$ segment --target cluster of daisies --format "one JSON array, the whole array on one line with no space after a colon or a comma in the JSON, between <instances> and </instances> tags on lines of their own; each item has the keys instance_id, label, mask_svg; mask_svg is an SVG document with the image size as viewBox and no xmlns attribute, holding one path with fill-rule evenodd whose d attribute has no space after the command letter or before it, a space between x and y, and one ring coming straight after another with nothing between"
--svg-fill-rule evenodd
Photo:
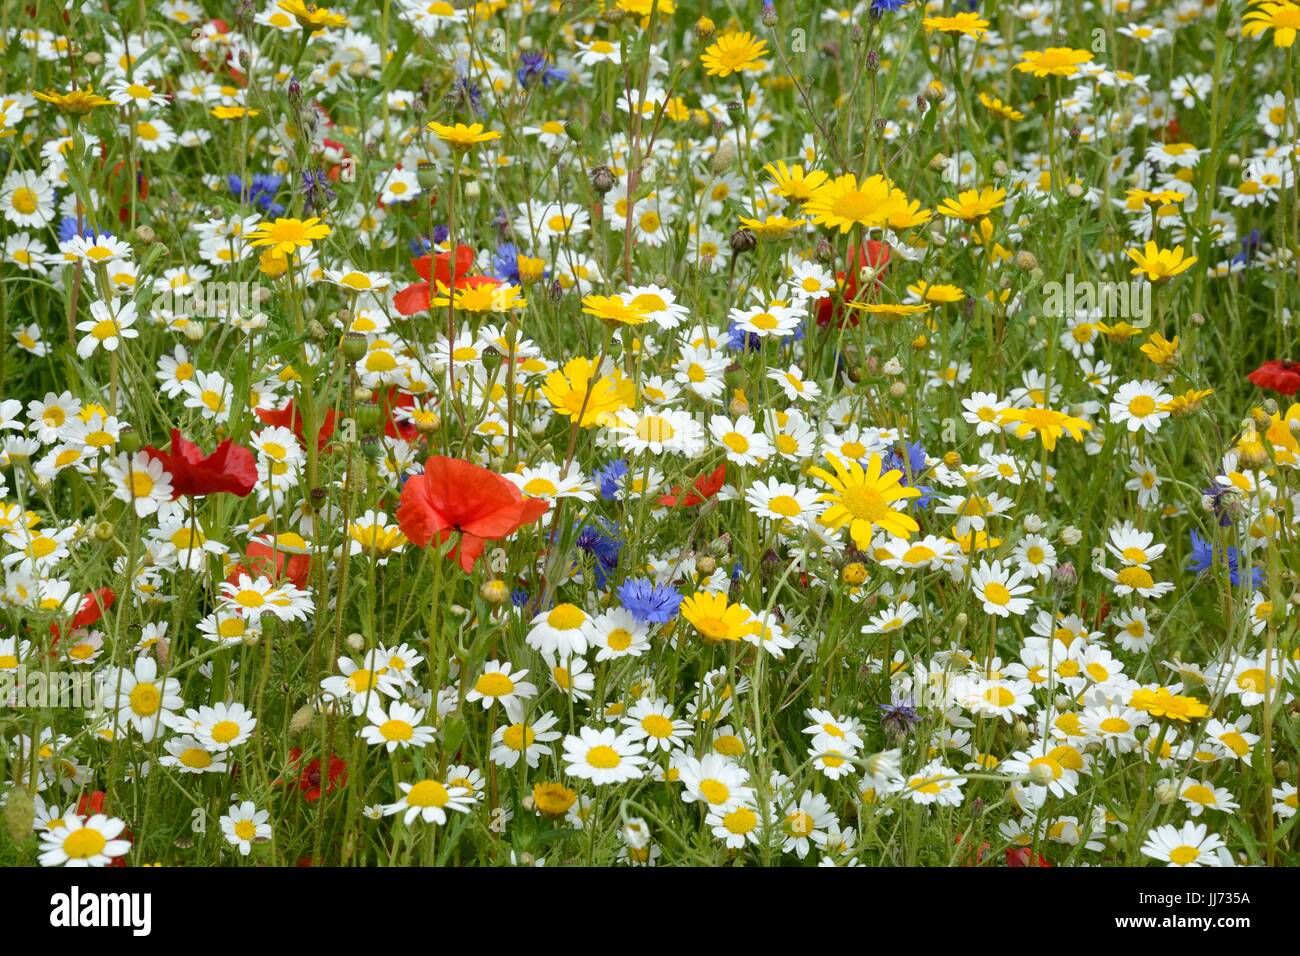
<instances>
[{"instance_id":1,"label":"cluster of daisies","mask_svg":"<svg viewBox=\"0 0 1300 956\"><path fill-rule=\"evenodd\" d=\"M7 863L80 866L229 863L345 865L1271 865L1296 861L1296 692L1300 677L1300 363L1291 356L1300 255L1294 0L1084 2L1098 29L1059 22L1052 4L868 0L851 7L770 3L717 22L672 0L608 0L585 10L498 1L323 5L267 0L215 15L209 3L168 0L122 11L115 30L72 32L53 8L2 37L0 116L0 782ZM1232 68L1223 25L1234 24L1247 65Z\"/></svg>"}]
</instances>

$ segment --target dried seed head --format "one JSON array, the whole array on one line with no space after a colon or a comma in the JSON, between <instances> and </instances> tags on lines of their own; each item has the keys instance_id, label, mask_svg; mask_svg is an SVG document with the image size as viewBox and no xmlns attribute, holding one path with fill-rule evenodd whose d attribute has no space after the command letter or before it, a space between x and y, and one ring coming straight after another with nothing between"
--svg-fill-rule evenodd
<instances>
[{"instance_id":1,"label":"dried seed head","mask_svg":"<svg viewBox=\"0 0 1300 956\"><path fill-rule=\"evenodd\" d=\"M753 231L747 228L741 228L733 232L729 239L729 243L730 247L734 253L741 254L752 251L757 246L757 239Z\"/></svg>"}]
</instances>

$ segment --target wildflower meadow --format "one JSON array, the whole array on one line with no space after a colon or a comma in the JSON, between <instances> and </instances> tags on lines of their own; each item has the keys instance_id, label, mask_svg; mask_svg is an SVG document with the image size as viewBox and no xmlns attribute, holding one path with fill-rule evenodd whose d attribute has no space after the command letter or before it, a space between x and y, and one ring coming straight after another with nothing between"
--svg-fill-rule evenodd
<instances>
[{"instance_id":1,"label":"wildflower meadow","mask_svg":"<svg viewBox=\"0 0 1300 956\"><path fill-rule=\"evenodd\" d=\"M4 0L0 39L0 865L32 867L1249 867L1299 864L1300 323L1300 8L1294 0L905 0L688 3L683 0L370 0L323 8L298 0Z\"/></svg>"}]
</instances>

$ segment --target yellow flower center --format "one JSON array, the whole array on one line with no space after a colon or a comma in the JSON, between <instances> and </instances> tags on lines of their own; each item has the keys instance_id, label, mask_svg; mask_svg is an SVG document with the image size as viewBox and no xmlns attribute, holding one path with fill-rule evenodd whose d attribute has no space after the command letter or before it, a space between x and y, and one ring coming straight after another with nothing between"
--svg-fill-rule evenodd
<instances>
[{"instance_id":1,"label":"yellow flower center","mask_svg":"<svg viewBox=\"0 0 1300 956\"><path fill-rule=\"evenodd\" d=\"M426 779L414 785L405 797L408 806L421 808L430 807L440 808L446 806L450 801L450 796L445 786L436 780Z\"/></svg>"},{"instance_id":2,"label":"yellow flower center","mask_svg":"<svg viewBox=\"0 0 1300 956\"><path fill-rule=\"evenodd\" d=\"M730 790L726 785L715 779L707 779L700 782L700 790L706 801L712 805L718 805L726 802L730 796Z\"/></svg>"},{"instance_id":3,"label":"yellow flower center","mask_svg":"<svg viewBox=\"0 0 1300 956\"><path fill-rule=\"evenodd\" d=\"M1012 596L1009 590L1003 585L997 582L988 582L984 588L984 597L987 602L1000 606L1005 606L1010 603Z\"/></svg>"},{"instance_id":4,"label":"yellow flower center","mask_svg":"<svg viewBox=\"0 0 1300 956\"><path fill-rule=\"evenodd\" d=\"M1187 865L1197 860L1201 854L1198 848L1187 845L1180 845L1172 850L1169 855L1172 862L1181 865Z\"/></svg>"},{"instance_id":5,"label":"yellow flower center","mask_svg":"<svg viewBox=\"0 0 1300 956\"><path fill-rule=\"evenodd\" d=\"M63 851L72 859L87 859L98 855L104 850L107 841L100 832L90 827L84 827L70 833L63 841Z\"/></svg>"},{"instance_id":6,"label":"yellow flower center","mask_svg":"<svg viewBox=\"0 0 1300 956\"><path fill-rule=\"evenodd\" d=\"M211 755L204 749L192 747L185 750L179 757L181 763L188 767L196 769L205 769L211 765L212 761Z\"/></svg>"},{"instance_id":7,"label":"yellow flower center","mask_svg":"<svg viewBox=\"0 0 1300 956\"><path fill-rule=\"evenodd\" d=\"M571 630L579 627L586 621L586 615L581 609L570 603L562 603L552 610L547 617L547 624L552 628L559 630Z\"/></svg>"},{"instance_id":8,"label":"yellow flower center","mask_svg":"<svg viewBox=\"0 0 1300 956\"><path fill-rule=\"evenodd\" d=\"M408 723L402 720L392 719L380 724L379 731L382 737L388 741L404 741L411 740L413 736L413 727Z\"/></svg>"},{"instance_id":9,"label":"yellow flower center","mask_svg":"<svg viewBox=\"0 0 1300 956\"><path fill-rule=\"evenodd\" d=\"M140 683L132 690L129 696L130 707L137 716L144 717L150 716L157 712L161 704L161 694L155 685L151 683Z\"/></svg>"},{"instance_id":10,"label":"yellow flower center","mask_svg":"<svg viewBox=\"0 0 1300 956\"><path fill-rule=\"evenodd\" d=\"M238 736L240 732L240 728L238 724L232 721L221 721L213 725L210 735L215 742L224 744L228 744Z\"/></svg>"},{"instance_id":11,"label":"yellow flower center","mask_svg":"<svg viewBox=\"0 0 1300 956\"><path fill-rule=\"evenodd\" d=\"M591 766L600 769L611 769L619 765L621 758L617 751L611 747L604 745L599 745L590 749L586 756L587 763Z\"/></svg>"},{"instance_id":12,"label":"yellow flower center","mask_svg":"<svg viewBox=\"0 0 1300 956\"><path fill-rule=\"evenodd\" d=\"M480 676L476 682L475 687L476 691L486 697L496 697L508 695L513 692L515 685L508 675L500 672L489 672Z\"/></svg>"},{"instance_id":13,"label":"yellow flower center","mask_svg":"<svg viewBox=\"0 0 1300 956\"><path fill-rule=\"evenodd\" d=\"M1118 583L1136 590L1151 588L1154 583L1152 576L1144 569L1139 567L1127 567L1118 574L1116 579Z\"/></svg>"}]
</instances>

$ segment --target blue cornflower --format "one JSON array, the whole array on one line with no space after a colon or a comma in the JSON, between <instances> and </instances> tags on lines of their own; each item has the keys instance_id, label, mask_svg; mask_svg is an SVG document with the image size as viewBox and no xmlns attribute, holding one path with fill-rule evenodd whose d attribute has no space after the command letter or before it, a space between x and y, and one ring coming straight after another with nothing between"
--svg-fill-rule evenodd
<instances>
[{"instance_id":1,"label":"blue cornflower","mask_svg":"<svg viewBox=\"0 0 1300 956\"><path fill-rule=\"evenodd\" d=\"M1210 487L1204 489L1202 493L1209 501L1211 510L1216 516L1220 527L1232 526L1233 520L1232 510L1229 505L1230 495L1236 491L1231 485L1222 484L1215 480Z\"/></svg>"},{"instance_id":2,"label":"blue cornflower","mask_svg":"<svg viewBox=\"0 0 1300 956\"><path fill-rule=\"evenodd\" d=\"M523 587L513 589L510 596L512 605L516 608L522 608L529 602L530 598L528 591Z\"/></svg>"},{"instance_id":3,"label":"blue cornflower","mask_svg":"<svg viewBox=\"0 0 1300 956\"><path fill-rule=\"evenodd\" d=\"M585 525L580 529L577 541L578 548L591 554L595 557L594 569L596 576L598 589L604 590L608 574L617 568L620 553L623 542L613 533L608 533L595 525ZM610 528L611 532L616 529Z\"/></svg>"},{"instance_id":4,"label":"blue cornflower","mask_svg":"<svg viewBox=\"0 0 1300 956\"><path fill-rule=\"evenodd\" d=\"M878 17L884 13L889 12L895 12L904 8L910 3L910 0L873 0L870 11Z\"/></svg>"},{"instance_id":5,"label":"blue cornflower","mask_svg":"<svg viewBox=\"0 0 1300 956\"><path fill-rule=\"evenodd\" d=\"M917 478L927 470L927 456L923 444L919 441L905 446L907 453L907 461L894 449L889 450L885 456L882 465L882 471L898 470L903 473L900 483L906 487L913 487L922 492L921 496L913 501L918 508L926 508L931 503L933 492L931 487L915 483Z\"/></svg>"},{"instance_id":6,"label":"blue cornflower","mask_svg":"<svg viewBox=\"0 0 1300 956\"><path fill-rule=\"evenodd\" d=\"M521 281L518 266L518 260L519 254L517 246L513 243L504 243L498 246L491 262L492 274L497 278L514 285L518 285Z\"/></svg>"},{"instance_id":7,"label":"blue cornflower","mask_svg":"<svg viewBox=\"0 0 1300 956\"><path fill-rule=\"evenodd\" d=\"M112 238L113 234L106 230L102 231L84 219L79 229L76 217L68 216L62 218L59 225L58 232L60 242L65 242L79 235L85 238Z\"/></svg>"},{"instance_id":8,"label":"blue cornflower","mask_svg":"<svg viewBox=\"0 0 1300 956\"><path fill-rule=\"evenodd\" d=\"M540 77L542 81L544 88L548 88L554 82L562 82L568 79L568 71L547 65L548 56L545 52L537 51L531 51L521 54L522 65L516 72L516 76L521 86L527 88L531 82Z\"/></svg>"},{"instance_id":9,"label":"blue cornflower","mask_svg":"<svg viewBox=\"0 0 1300 956\"><path fill-rule=\"evenodd\" d=\"M303 170L301 177L300 190L306 198L305 207L308 213L323 208L336 197L327 175L319 170Z\"/></svg>"},{"instance_id":10,"label":"blue cornflower","mask_svg":"<svg viewBox=\"0 0 1300 956\"><path fill-rule=\"evenodd\" d=\"M472 80L467 74L460 74L454 82L454 89L469 106L473 113L478 116L482 116L486 113L481 100L481 92L476 81Z\"/></svg>"},{"instance_id":11,"label":"blue cornflower","mask_svg":"<svg viewBox=\"0 0 1300 956\"><path fill-rule=\"evenodd\" d=\"M729 325L727 331L728 339L726 347L731 350L738 351L759 351L762 346L762 337L754 333L740 329L738 322L732 321Z\"/></svg>"},{"instance_id":12,"label":"blue cornflower","mask_svg":"<svg viewBox=\"0 0 1300 956\"><path fill-rule=\"evenodd\" d=\"M920 716L911 700L895 697L891 703L878 705L882 712L881 719L882 725L900 735L906 734L912 725L920 721Z\"/></svg>"},{"instance_id":13,"label":"blue cornflower","mask_svg":"<svg viewBox=\"0 0 1300 956\"><path fill-rule=\"evenodd\" d=\"M1240 240L1241 250L1231 261L1235 264L1251 264L1260 245L1261 237L1258 229L1252 229L1249 234Z\"/></svg>"},{"instance_id":14,"label":"blue cornflower","mask_svg":"<svg viewBox=\"0 0 1300 956\"><path fill-rule=\"evenodd\" d=\"M242 202L248 203L267 215L275 216L284 212L285 208L282 204L275 202L274 198L284 181L282 176L274 174L255 174L247 183L236 174L232 174L227 177L227 184L230 192Z\"/></svg>"},{"instance_id":15,"label":"blue cornflower","mask_svg":"<svg viewBox=\"0 0 1300 956\"><path fill-rule=\"evenodd\" d=\"M1216 557L1221 557L1227 562L1231 584L1236 587L1241 585L1238 549L1232 546L1217 549L1193 529L1190 533L1191 541L1191 556L1185 569L1199 574L1207 572L1213 567ZM1261 587L1264 578L1262 568L1256 567L1251 570L1251 582L1254 587Z\"/></svg>"},{"instance_id":16,"label":"blue cornflower","mask_svg":"<svg viewBox=\"0 0 1300 956\"><path fill-rule=\"evenodd\" d=\"M626 461L622 459L615 459L593 473L593 480L597 483L601 497L605 500L615 500L619 497L620 485L620 480L627 474L629 469Z\"/></svg>"},{"instance_id":17,"label":"blue cornflower","mask_svg":"<svg viewBox=\"0 0 1300 956\"><path fill-rule=\"evenodd\" d=\"M618 589L618 597L624 608L639 622L660 624L669 622L676 616L683 599L682 595L671 585L657 585L650 578L639 577L626 579Z\"/></svg>"}]
</instances>

